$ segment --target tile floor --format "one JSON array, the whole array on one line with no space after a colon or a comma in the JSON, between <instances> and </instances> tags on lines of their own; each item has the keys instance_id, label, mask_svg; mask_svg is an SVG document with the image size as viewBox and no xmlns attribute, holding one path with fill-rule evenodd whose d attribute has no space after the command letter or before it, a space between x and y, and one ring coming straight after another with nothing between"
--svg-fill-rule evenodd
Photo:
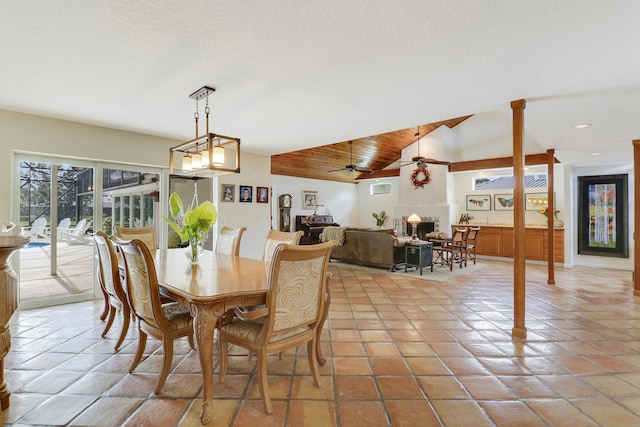
<instances>
[{"instance_id":1,"label":"tile floor","mask_svg":"<svg viewBox=\"0 0 640 427\"><path fill-rule=\"evenodd\" d=\"M215 381L215 419L211 426L514 426L640 426L640 298L632 296L631 272L582 268L556 269L556 286L546 286L546 265L527 265L527 340L511 339L513 264L483 259L484 267L468 275L457 275L444 284L375 269L354 268L343 264L331 264L333 300L322 346L329 362L322 369L322 388L315 387L310 376L303 347L279 360L276 356L269 363L269 381L274 401L274 414L264 414L255 380L255 362L238 351L231 361L228 381L223 385ZM90 426L198 426L201 388L198 359L185 340L177 341L172 370L161 395L153 395L162 352L155 340L148 342L147 357L134 374L126 373L136 347L136 331L130 332L121 352L113 353L117 327L104 339L99 338L104 324L98 318L102 305L99 301L17 312L12 319L12 348L6 360L6 379L12 392L10 408L3 413L5 425Z\"/></svg>"}]
</instances>

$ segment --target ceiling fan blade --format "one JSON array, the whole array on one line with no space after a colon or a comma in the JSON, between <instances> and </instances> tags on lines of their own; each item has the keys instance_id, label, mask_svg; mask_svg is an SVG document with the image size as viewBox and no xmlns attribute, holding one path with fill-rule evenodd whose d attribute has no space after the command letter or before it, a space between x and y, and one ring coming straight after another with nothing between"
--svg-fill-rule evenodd
<instances>
[{"instance_id":1,"label":"ceiling fan blade","mask_svg":"<svg viewBox=\"0 0 640 427\"><path fill-rule=\"evenodd\" d=\"M370 174L374 172L373 169L370 168L356 167L355 166L354 170L361 173L370 173Z\"/></svg>"},{"instance_id":2,"label":"ceiling fan blade","mask_svg":"<svg viewBox=\"0 0 640 427\"><path fill-rule=\"evenodd\" d=\"M421 162L425 163L439 165L449 165L450 163L451 162L438 160L431 158L425 158L421 160L423 161Z\"/></svg>"}]
</instances>

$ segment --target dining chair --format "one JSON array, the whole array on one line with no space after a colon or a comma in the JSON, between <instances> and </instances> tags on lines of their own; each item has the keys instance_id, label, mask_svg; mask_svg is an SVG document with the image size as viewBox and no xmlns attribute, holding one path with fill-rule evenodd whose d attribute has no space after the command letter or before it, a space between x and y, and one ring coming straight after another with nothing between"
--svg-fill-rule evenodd
<instances>
[{"instance_id":1,"label":"dining chair","mask_svg":"<svg viewBox=\"0 0 640 427\"><path fill-rule=\"evenodd\" d=\"M239 256L240 245L242 236L247 228L243 227L234 229L226 226L221 228L218 238L216 246L216 253L226 254L235 256Z\"/></svg>"},{"instance_id":2,"label":"dining chair","mask_svg":"<svg viewBox=\"0 0 640 427\"><path fill-rule=\"evenodd\" d=\"M452 272L454 263L459 265L461 269L466 263L466 252L464 246L464 242L465 236L468 231L468 228L456 228L451 239L449 240L441 241L440 253L441 262L448 266Z\"/></svg>"},{"instance_id":3,"label":"dining chair","mask_svg":"<svg viewBox=\"0 0 640 427\"><path fill-rule=\"evenodd\" d=\"M465 267L467 262L472 259L474 264L476 264L476 245L477 235L480 231L480 227L469 227L469 230L465 237L464 247L465 251Z\"/></svg>"},{"instance_id":4,"label":"dining chair","mask_svg":"<svg viewBox=\"0 0 640 427\"><path fill-rule=\"evenodd\" d=\"M177 339L187 336L191 349L195 348L193 334L194 333L192 319L188 308L176 302L165 304L161 304L161 297L153 257L146 243L138 238L119 245L125 261L127 294L129 305L138 320L139 343L138 348L131 366L129 372L133 372L142 359L146 345L147 334L162 341L164 354L162 369L155 393L159 393L165 382L170 370L173 356L173 342Z\"/></svg>"},{"instance_id":5,"label":"dining chair","mask_svg":"<svg viewBox=\"0 0 640 427\"><path fill-rule=\"evenodd\" d=\"M270 230L267 235L264 252L263 255L263 259L266 263L270 263L272 259L275 250L278 245L283 243L293 245L298 245L302 236L304 232L300 230L295 232L285 232L274 230Z\"/></svg>"},{"instance_id":6,"label":"dining chair","mask_svg":"<svg viewBox=\"0 0 640 427\"><path fill-rule=\"evenodd\" d=\"M108 316L107 323L101 337L104 338L112 326L117 311L122 312L123 318L123 323L121 332L118 340L115 346L115 350L118 351L128 331L131 315L130 309L126 294L122 284L116 252L112 242L107 234L101 231L99 231L92 236L96 246L98 255L98 277L105 299L105 305L108 310Z\"/></svg>"},{"instance_id":7,"label":"dining chair","mask_svg":"<svg viewBox=\"0 0 640 427\"><path fill-rule=\"evenodd\" d=\"M251 310L240 308L235 309L235 319L219 328L220 382L224 383L228 364L228 344L242 347L257 355L258 379L261 396L265 411L270 415L273 411L267 379L267 355L282 353L288 349L307 343L307 353L309 366L316 386L320 388L318 360L316 351L318 331L322 324L328 273L328 266L331 250L338 243L332 241L320 244L303 246L284 244L279 244L274 251L268 277L266 302L263 308Z\"/></svg>"},{"instance_id":8,"label":"dining chair","mask_svg":"<svg viewBox=\"0 0 640 427\"><path fill-rule=\"evenodd\" d=\"M147 226L145 227L134 227L130 228L126 227L115 227L115 233L117 237L123 240L129 240L138 239L143 241L147 246L149 250L154 251L157 247L155 231L153 227Z\"/></svg>"}]
</instances>

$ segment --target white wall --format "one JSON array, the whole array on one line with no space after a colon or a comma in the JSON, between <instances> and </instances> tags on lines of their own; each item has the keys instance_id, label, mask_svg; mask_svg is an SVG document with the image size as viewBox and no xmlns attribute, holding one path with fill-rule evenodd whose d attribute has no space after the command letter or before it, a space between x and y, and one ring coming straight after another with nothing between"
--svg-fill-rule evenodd
<instances>
[{"instance_id":1,"label":"white wall","mask_svg":"<svg viewBox=\"0 0 640 427\"><path fill-rule=\"evenodd\" d=\"M241 173L222 176L214 179L213 190L213 200L218 209L218 217L217 230L224 226L235 228L247 227L241 241L240 256L257 259L262 258L266 235L270 227L270 219L269 214L271 205L278 202L270 196L270 204L256 203L257 186L270 187L271 182L269 157L242 151L241 156ZM220 189L222 184L235 184L235 202L221 202ZM253 187L252 195L253 201L249 203L239 203L239 189L240 185Z\"/></svg>"},{"instance_id":2,"label":"white wall","mask_svg":"<svg viewBox=\"0 0 640 427\"><path fill-rule=\"evenodd\" d=\"M399 218L395 213L395 209L398 204L398 200L400 185L400 181L398 177L384 178L377 179L361 180L357 186L357 198L358 202L357 223L355 226L363 228L376 228L376 221L372 214L384 210L388 218L383 227L384 228L394 228L394 219ZM382 184L387 183L391 185L391 194L382 194L370 195L371 184Z\"/></svg>"}]
</instances>

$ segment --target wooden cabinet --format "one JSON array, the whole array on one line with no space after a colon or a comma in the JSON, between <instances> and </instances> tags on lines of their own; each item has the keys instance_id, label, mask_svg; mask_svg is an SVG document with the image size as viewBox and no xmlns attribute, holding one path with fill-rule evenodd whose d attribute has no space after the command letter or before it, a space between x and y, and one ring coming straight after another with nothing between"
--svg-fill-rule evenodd
<instances>
[{"instance_id":1,"label":"wooden cabinet","mask_svg":"<svg viewBox=\"0 0 640 427\"><path fill-rule=\"evenodd\" d=\"M477 238L476 253L479 255L496 256L513 258L513 227L503 226L480 226L481 228ZM534 227L525 228L525 237L526 241L525 250L525 255L526 259L543 261L547 260L548 242L548 231L546 228ZM564 262L564 229L555 229L554 235L555 255L555 262ZM460 227L460 225L452 225L453 229Z\"/></svg>"}]
</instances>

